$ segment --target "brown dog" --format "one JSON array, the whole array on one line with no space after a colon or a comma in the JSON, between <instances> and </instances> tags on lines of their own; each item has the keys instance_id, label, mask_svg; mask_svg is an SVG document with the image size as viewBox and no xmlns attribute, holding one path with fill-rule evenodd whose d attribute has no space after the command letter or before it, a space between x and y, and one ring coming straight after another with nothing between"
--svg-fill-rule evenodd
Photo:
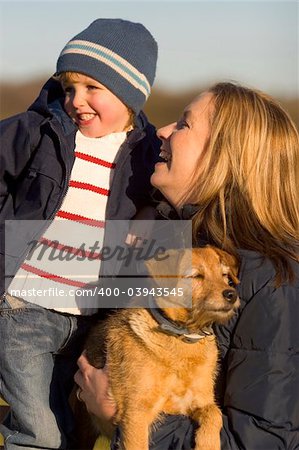
<instances>
[{"instance_id":1,"label":"brown dog","mask_svg":"<svg viewBox=\"0 0 299 450\"><path fill-rule=\"evenodd\" d=\"M131 308L118 311L94 329L90 335L86 344L87 356L90 362L97 367L103 367L105 360L108 367L111 392L117 405L117 413L114 421L122 427L123 448L127 450L147 450L149 445L149 434L151 425L160 418L162 413L188 415L200 424L196 434L196 450L220 450L220 432L222 425L221 413L214 400L214 383L217 367L217 346L211 326L213 322L222 323L231 318L240 303L234 285L238 283L236 261L232 256L216 248L209 246L192 250L192 269L181 269L188 256L176 252L180 259L180 270L184 275L175 286L183 286L184 281L188 281L192 289L192 308L172 306L167 298L160 297L155 299L155 309ZM169 262L150 261L148 267L153 278L160 276L158 286L169 280ZM103 352L101 342L105 342L105 356Z\"/></svg>"}]
</instances>

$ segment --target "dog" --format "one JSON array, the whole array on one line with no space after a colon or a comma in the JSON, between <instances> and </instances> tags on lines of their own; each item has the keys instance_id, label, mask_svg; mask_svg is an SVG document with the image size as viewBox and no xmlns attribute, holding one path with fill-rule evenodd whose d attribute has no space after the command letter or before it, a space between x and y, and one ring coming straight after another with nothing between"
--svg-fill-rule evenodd
<instances>
[{"instance_id":1,"label":"dog","mask_svg":"<svg viewBox=\"0 0 299 450\"><path fill-rule=\"evenodd\" d=\"M159 287L163 287L170 282L184 290L184 297L192 292L192 309L185 305L175 307L169 297L152 298L151 308L129 308L117 311L93 328L86 342L86 354L90 363L99 369L106 364L108 368L110 389L117 406L117 411L114 422L122 428L122 448L129 450L148 450L151 426L163 418L163 413L188 415L200 425L196 432L195 443L195 450L220 450L220 432L222 425L222 416L214 398L214 384L217 373L217 365L218 353L216 340L212 328L212 323L224 323L232 317L240 304L236 289L238 268L236 259L226 252L211 246L193 249L191 255L186 251L170 251L168 260L160 261L150 260L147 265L149 272ZM175 281L171 278L170 258L179 264L181 276Z\"/></svg>"}]
</instances>

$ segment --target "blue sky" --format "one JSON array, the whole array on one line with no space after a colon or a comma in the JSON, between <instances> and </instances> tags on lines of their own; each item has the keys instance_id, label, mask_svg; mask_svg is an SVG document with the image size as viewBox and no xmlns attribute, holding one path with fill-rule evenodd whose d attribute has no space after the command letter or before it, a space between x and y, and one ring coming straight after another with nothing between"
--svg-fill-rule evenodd
<instances>
[{"instance_id":1,"label":"blue sky","mask_svg":"<svg viewBox=\"0 0 299 450\"><path fill-rule=\"evenodd\" d=\"M118 17L141 22L152 32L159 44L159 58L156 85L176 91L186 90L196 86L201 87L223 79L235 80L266 91L273 95L299 96L298 77L298 0L270 1L166 1L112 1L106 2L98 1L26 1L0 1L0 79L16 81L48 76L54 72L57 58L61 50L67 41L98 17Z\"/></svg>"}]
</instances>

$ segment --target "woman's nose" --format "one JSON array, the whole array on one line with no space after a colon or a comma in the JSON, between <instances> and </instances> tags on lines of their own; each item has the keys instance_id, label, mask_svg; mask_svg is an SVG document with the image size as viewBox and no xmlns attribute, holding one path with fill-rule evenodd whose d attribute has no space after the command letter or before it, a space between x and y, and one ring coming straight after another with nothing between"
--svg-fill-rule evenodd
<instances>
[{"instance_id":1,"label":"woman's nose","mask_svg":"<svg viewBox=\"0 0 299 450\"><path fill-rule=\"evenodd\" d=\"M171 123L171 124L165 126L157 130L157 136L161 139L167 139L172 133L175 127L175 123Z\"/></svg>"}]
</instances>

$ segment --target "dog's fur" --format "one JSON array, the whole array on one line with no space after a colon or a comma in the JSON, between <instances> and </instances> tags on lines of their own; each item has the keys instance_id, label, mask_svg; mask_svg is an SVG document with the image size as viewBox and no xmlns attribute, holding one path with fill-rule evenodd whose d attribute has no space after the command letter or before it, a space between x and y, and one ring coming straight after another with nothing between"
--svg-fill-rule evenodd
<instances>
[{"instance_id":1,"label":"dog's fur","mask_svg":"<svg viewBox=\"0 0 299 450\"><path fill-rule=\"evenodd\" d=\"M108 368L111 392L117 405L117 413L114 421L122 427L123 448L127 450L148 450L150 426L160 418L162 413L188 415L201 425L196 432L196 450L220 450L220 430L222 426L221 413L214 400L214 383L216 375L218 354L215 336L211 334L195 343L185 342L184 338L162 332L149 310L140 308L128 308L117 312L94 328L86 343L87 356L91 364L102 368L106 361ZM192 283L192 308L180 307L171 307L166 298L159 298L157 301L167 317L187 327L193 335L215 322L222 323L231 318L240 303L233 285L238 283L236 261L232 256L216 248L209 246L192 250L192 270L188 269L184 276ZM169 274L169 261L160 264L157 273L157 261L150 261L149 270L153 277L158 273L166 280L165 263ZM178 282L177 287L185 280L183 276ZM103 354L102 342L105 342L105 354ZM185 259L180 256L181 262Z\"/></svg>"}]
</instances>

